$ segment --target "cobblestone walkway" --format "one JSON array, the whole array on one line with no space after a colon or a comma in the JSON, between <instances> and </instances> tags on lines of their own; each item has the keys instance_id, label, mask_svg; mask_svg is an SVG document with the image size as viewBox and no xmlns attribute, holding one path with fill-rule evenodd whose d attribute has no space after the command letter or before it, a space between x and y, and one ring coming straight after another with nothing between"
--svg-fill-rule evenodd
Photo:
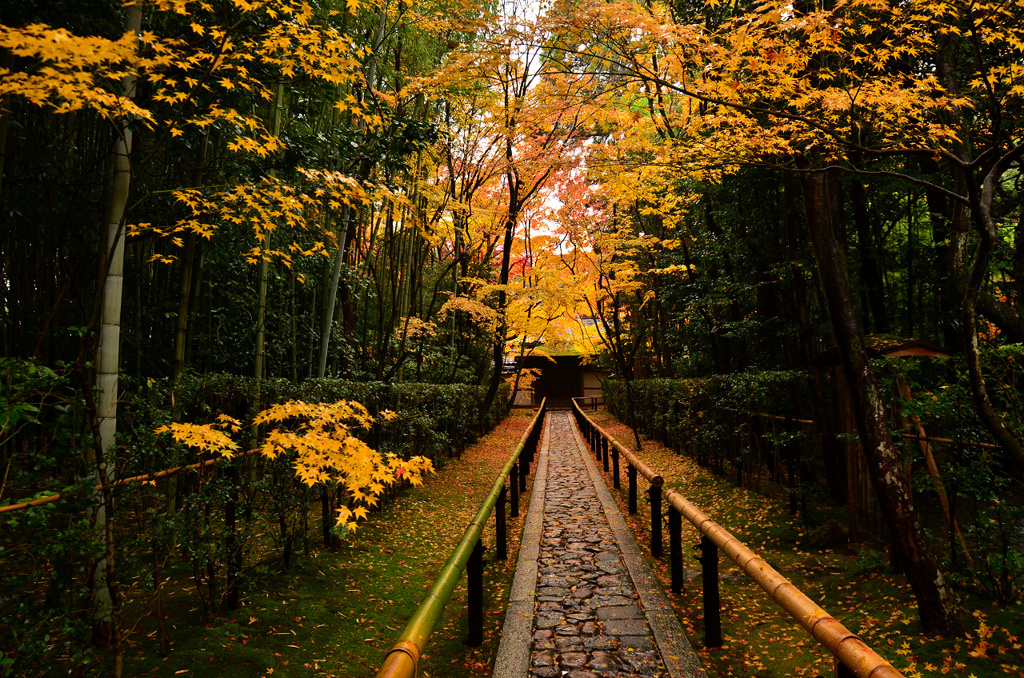
<instances>
[{"instance_id":1,"label":"cobblestone walkway","mask_svg":"<svg viewBox=\"0 0 1024 678\"><path fill-rule=\"evenodd\" d=\"M547 482L536 594L536 606L530 658L531 675L539 678L648 677L668 675L658 651L635 587L623 562L622 555L581 455L568 413L550 412Z\"/></svg>"}]
</instances>

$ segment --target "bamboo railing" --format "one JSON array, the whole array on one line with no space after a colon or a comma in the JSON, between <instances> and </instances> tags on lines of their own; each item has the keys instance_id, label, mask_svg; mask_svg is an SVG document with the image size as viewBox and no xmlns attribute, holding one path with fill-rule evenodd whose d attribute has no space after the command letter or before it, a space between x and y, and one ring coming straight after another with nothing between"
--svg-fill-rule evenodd
<instances>
[{"instance_id":1,"label":"bamboo railing","mask_svg":"<svg viewBox=\"0 0 1024 678\"><path fill-rule=\"evenodd\" d=\"M686 499L676 489L664 489L669 506L673 590L681 590L682 576L681 519L685 518L702 534L701 561L704 574L704 597L705 631L718 634L718 638L708 637L706 645L721 645L718 599L717 551L721 550L752 580L766 592L776 604L788 613L820 644L835 657L837 675L861 678L902 678L903 675L844 626L800 591L796 586ZM630 459L642 463L633 453L622 446L600 427L592 422L574 400L574 412L581 429L591 429L584 434L599 459L608 444ZM661 512L660 504L656 507L652 502L652 556L657 557L661 554L661 544L654 545L654 524L658 523L657 540L661 541ZM618 488L617 469L613 480Z\"/></svg>"}]
</instances>

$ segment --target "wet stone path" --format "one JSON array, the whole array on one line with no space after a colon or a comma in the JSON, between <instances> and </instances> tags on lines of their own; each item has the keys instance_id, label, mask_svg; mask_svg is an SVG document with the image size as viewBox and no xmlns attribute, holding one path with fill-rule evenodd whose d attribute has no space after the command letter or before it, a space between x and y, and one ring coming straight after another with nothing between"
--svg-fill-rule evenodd
<instances>
[{"instance_id":1,"label":"wet stone path","mask_svg":"<svg viewBox=\"0 0 1024 678\"><path fill-rule=\"evenodd\" d=\"M530 657L531 675L538 678L657 677L668 676L658 651L635 587L623 562L621 553L581 455L568 412L550 412L548 466L542 537L540 546L535 615Z\"/></svg>"}]
</instances>

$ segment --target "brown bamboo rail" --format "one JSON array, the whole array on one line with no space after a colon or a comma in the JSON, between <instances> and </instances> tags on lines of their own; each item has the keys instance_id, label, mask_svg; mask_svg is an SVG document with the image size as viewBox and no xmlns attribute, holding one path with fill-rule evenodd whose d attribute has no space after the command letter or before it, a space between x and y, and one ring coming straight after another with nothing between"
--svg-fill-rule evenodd
<instances>
[{"instance_id":1,"label":"brown bamboo rail","mask_svg":"<svg viewBox=\"0 0 1024 678\"><path fill-rule=\"evenodd\" d=\"M597 425L584 414L582 409L574 397L573 402L574 407L578 413L584 417L588 423L598 435L608 440L609 446L617 450L620 456L625 458L629 464L635 468L651 485L658 487L663 486L663 478L640 459L630 450L620 443L604 429ZM588 432L583 432L586 437Z\"/></svg>"},{"instance_id":2,"label":"brown bamboo rail","mask_svg":"<svg viewBox=\"0 0 1024 678\"><path fill-rule=\"evenodd\" d=\"M817 641L858 678L898 678L904 676L843 625L805 595L798 588L745 545L687 500L673 488L664 490L670 505L708 538L790 615Z\"/></svg>"},{"instance_id":3,"label":"brown bamboo rail","mask_svg":"<svg viewBox=\"0 0 1024 678\"><path fill-rule=\"evenodd\" d=\"M406 624L395 643L387 654L375 678L414 678L417 674L419 660L435 627L440 620L445 607L460 580L464 569L467 573L467 614L469 630L468 646L479 646L483 640L481 535L491 513L496 511L497 542L501 543L506 537L504 530L504 496L509 485L515 486L517 476L522 481L521 490L526 491L525 476L534 457L538 453L546 410L546 400L544 398L528 429L524 433L478 510L431 586L426 596Z\"/></svg>"},{"instance_id":4,"label":"brown bamboo rail","mask_svg":"<svg viewBox=\"0 0 1024 678\"><path fill-rule=\"evenodd\" d=\"M217 457L192 464L163 470L157 472L120 479L108 486L97 485L93 488L98 491L121 486L131 483L149 481L175 474L185 470L203 468L217 463L226 457ZM0 506L0 513L24 509L29 507L42 505L64 499L65 493L58 493L21 503ZM243 458L259 452L259 448L231 457L235 458Z\"/></svg>"},{"instance_id":5,"label":"brown bamboo rail","mask_svg":"<svg viewBox=\"0 0 1024 678\"><path fill-rule=\"evenodd\" d=\"M674 488L662 488L672 508L689 522L706 538L710 540L771 597L773 601L788 613L820 644L830 651L838 663L858 678L904 678L903 674L876 653L843 625L805 595L798 588L745 545L687 500ZM597 425L577 406L577 416L612 444L633 464L645 469L644 476L662 478Z\"/></svg>"},{"instance_id":6,"label":"brown bamboo rail","mask_svg":"<svg viewBox=\"0 0 1024 678\"><path fill-rule=\"evenodd\" d=\"M650 486L647 492L650 503L651 552L654 557L660 557L662 553L662 513L661 506L663 478L606 431L598 426L584 414L577 398L572 400L576 424L595 456L597 463L602 466L605 472L611 471L613 475L613 485L617 490L620 486L619 470L621 457L626 459L629 489L628 494L628 511L630 515L636 515L638 510L638 475L643 477L648 481ZM613 465L609 469L609 460Z\"/></svg>"}]
</instances>

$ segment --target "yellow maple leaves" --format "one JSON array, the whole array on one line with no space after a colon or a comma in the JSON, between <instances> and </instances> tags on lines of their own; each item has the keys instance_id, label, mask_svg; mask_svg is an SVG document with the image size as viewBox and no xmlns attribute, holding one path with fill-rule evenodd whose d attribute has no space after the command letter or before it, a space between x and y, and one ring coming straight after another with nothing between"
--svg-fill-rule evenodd
<instances>
[{"instance_id":1,"label":"yellow maple leaves","mask_svg":"<svg viewBox=\"0 0 1024 678\"><path fill-rule=\"evenodd\" d=\"M218 454L224 458L231 459L238 450L240 446L230 437L229 433L237 433L239 430L238 421L222 414L215 423L207 425L175 422L155 429L155 434L170 433L177 442L204 452Z\"/></svg>"},{"instance_id":2,"label":"yellow maple leaves","mask_svg":"<svg viewBox=\"0 0 1024 678\"><path fill-rule=\"evenodd\" d=\"M296 256L329 256L328 243L332 237L323 227L333 222L343 205L353 205L365 199L365 191L355 180L339 172L296 168L301 181L288 183L273 177L265 177L258 182L239 184L227 190L204 191L197 189L183 189L174 192L175 199L190 213L175 223L165 226L158 226L151 223L129 224L126 229L129 236L140 236L150 232L170 239L172 244L181 247L185 244L178 236L190 233L209 240L222 225L247 225L252 229L255 245L242 256L252 265L262 260L279 262L291 269ZM278 231L288 232L287 245L280 249L272 246L271 237ZM161 253L153 256L152 261L175 261L173 254ZM295 238L304 232L314 238L312 243L304 246Z\"/></svg>"},{"instance_id":3,"label":"yellow maple leaves","mask_svg":"<svg viewBox=\"0 0 1024 678\"><path fill-rule=\"evenodd\" d=\"M363 406L357 402L314 403L291 401L275 405L259 413L252 422L257 426L274 426L263 438L259 453L270 460L285 456L291 458L297 477L308 486L320 483L335 483L344 485L352 501L338 510L338 523L353 531L387 489L402 481L419 486L425 474L434 472L432 462L420 455L404 460L392 454L384 455L372 449L355 435L360 430L369 428L374 420ZM170 433L176 441L200 451L231 458L240 446L229 436L241 432L241 423L222 414L213 424L172 423L156 429L155 433ZM383 416L389 421L396 415L386 410Z\"/></svg>"},{"instance_id":4,"label":"yellow maple leaves","mask_svg":"<svg viewBox=\"0 0 1024 678\"><path fill-rule=\"evenodd\" d=\"M117 40L86 36L76 36L63 29L55 29L39 23L20 28L0 26L0 48L29 62L28 68L18 71L0 67L0 97L15 96L58 113L66 113L83 109L91 109L106 117L129 116L151 120L151 114L134 103L131 99L109 85L130 74L135 52L135 36L128 34Z\"/></svg>"},{"instance_id":5,"label":"yellow maple leaves","mask_svg":"<svg viewBox=\"0 0 1024 678\"><path fill-rule=\"evenodd\" d=\"M586 60L620 74L616 88L605 88L609 99L634 116L603 115L612 141L602 150L620 168L632 153L646 153L647 167L664 166L697 174L705 168L727 168L752 159L797 155L810 148L828 161L841 160L849 147L887 151L915 147L948 148L957 141L957 130L941 121L957 110L976 105L967 98L948 92L931 67L911 66L939 51L938 37L960 29L964 21L985 45L1008 55L1021 55L1024 37L1015 9L999 3L984 3L975 9L961 3L918 0L897 4L867 0L850 0L827 10L797 13L790 2L767 0L746 13L736 13L716 27L677 23L663 11L627 2L608 3L576 10L557 26L572 47L572 60ZM970 88L991 97L1024 95L1024 71L1019 58L1010 56L989 65L968 83Z\"/></svg>"},{"instance_id":6,"label":"yellow maple leaves","mask_svg":"<svg viewBox=\"0 0 1024 678\"><path fill-rule=\"evenodd\" d=\"M228 137L228 149L263 159L283 148L282 141L268 131L265 120L255 106L243 106L245 113L225 107L222 102L246 91L256 103L273 99L266 73L276 71L285 79L320 80L335 86L359 87L364 77L360 58L365 51L331 25L317 22L311 4L302 0L233 1L234 14L224 15L224 7L186 0L152 0L151 25L167 25L160 12L188 17L189 40L150 32L128 33L116 40L81 35L39 24L19 28L0 26L0 48L20 58L18 70L0 69L0 97L17 97L61 114L89 108L108 118L136 118L157 129L166 129L176 138L190 129L204 131L214 126ZM149 100L140 105L122 90L121 81L129 76L147 84ZM384 123L360 108L356 112L378 128Z\"/></svg>"}]
</instances>

